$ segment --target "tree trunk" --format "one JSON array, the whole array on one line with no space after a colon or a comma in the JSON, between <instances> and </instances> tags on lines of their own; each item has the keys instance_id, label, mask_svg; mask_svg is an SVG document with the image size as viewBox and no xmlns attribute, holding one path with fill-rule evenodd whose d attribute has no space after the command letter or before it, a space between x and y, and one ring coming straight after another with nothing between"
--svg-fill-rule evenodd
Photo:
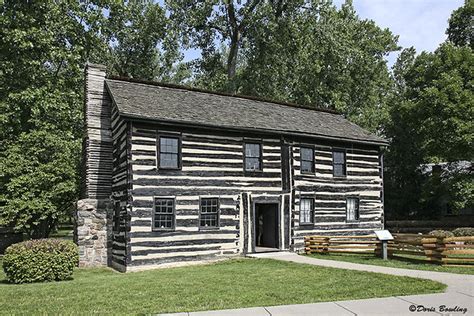
<instances>
[{"instance_id":1,"label":"tree trunk","mask_svg":"<svg viewBox=\"0 0 474 316\"><path fill-rule=\"evenodd\" d=\"M229 83L229 88L230 92L236 92L236 84L235 79L236 73L237 59L239 47L240 38L240 34L239 30L235 30L233 34L232 34L229 53L227 63L227 72Z\"/></svg>"}]
</instances>

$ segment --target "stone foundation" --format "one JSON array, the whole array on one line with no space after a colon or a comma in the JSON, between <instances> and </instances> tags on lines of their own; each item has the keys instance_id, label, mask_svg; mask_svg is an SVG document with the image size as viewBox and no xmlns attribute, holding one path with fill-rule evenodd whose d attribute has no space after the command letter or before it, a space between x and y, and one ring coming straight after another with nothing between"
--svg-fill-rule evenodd
<instances>
[{"instance_id":1,"label":"stone foundation","mask_svg":"<svg viewBox=\"0 0 474 316\"><path fill-rule=\"evenodd\" d=\"M78 245L80 258L79 262L79 266L84 267L101 266L105 266L109 265L111 244L112 222L110 209L111 205L110 200L86 199L77 201L75 240Z\"/></svg>"}]
</instances>

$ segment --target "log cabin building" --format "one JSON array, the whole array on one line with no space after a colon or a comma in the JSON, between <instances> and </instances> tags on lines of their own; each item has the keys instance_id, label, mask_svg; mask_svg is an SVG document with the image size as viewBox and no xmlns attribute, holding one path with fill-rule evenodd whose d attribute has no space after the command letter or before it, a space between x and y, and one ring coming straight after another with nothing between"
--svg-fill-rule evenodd
<instances>
[{"instance_id":1,"label":"log cabin building","mask_svg":"<svg viewBox=\"0 0 474 316\"><path fill-rule=\"evenodd\" d=\"M383 150L387 142L352 123L337 113L248 97L236 96L156 83L116 78L106 78L104 66L89 64L86 68L85 101L85 134L83 152L83 174L82 199L78 202L76 239L79 245L81 265L109 265L120 271L130 271L157 266L204 261L262 251L300 251L303 247L303 236L310 234L367 234L383 228Z\"/></svg>"}]
</instances>

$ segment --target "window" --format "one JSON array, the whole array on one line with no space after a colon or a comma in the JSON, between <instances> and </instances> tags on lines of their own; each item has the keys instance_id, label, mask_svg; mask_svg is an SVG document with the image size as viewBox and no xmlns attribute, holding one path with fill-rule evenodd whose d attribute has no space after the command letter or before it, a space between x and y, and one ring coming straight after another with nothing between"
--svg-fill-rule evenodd
<instances>
[{"instance_id":1,"label":"window","mask_svg":"<svg viewBox=\"0 0 474 316\"><path fill-rule=\"evenodd\" d=\"M202 198L200 201L200 228L215 228L219 226L219 203L218 198Z\"/></svg>"},{"instance_id":2,"label":"window","mask_svg":"<svg viewBox=\"0 0 474 316\"><path fill-rule=\"evenodd\" d=\"M159 137L159 168L166 169L180 169L180 150L180 146L179 138L175 137Z\"/></svg>"},{"instance_id":3,"label":"window","mask_svg":"<svg viewBox=\"0 0 474 316\"><path fill-rule=\"evenodd\" d=\"M304 173L314 173L314 152L313 148L305 147L301 147L300 150L300 156L301 172Z\"/></svg>"},{"instance_id":4,"label":"window","mask_svg":"<svg viewBox=\"0 0 474 316\"><path fill-rule=\"evenodd\" d=\"M314 200L310 198L304 198L300 199L300 224L311 224L313 223L314 215L313 217L314 209Z\"/></svg>"},{"instance_id":5,"label":"window","mask_svg":"<svg viewBox=\"0 0 474 316\"><path fill-rule=\"evenodd\" d=\"M175 223L175 200L171 198L155 198L155 204L153 224L153 228L157 230L170 230L174 229Z\"/></svg>"},{"instance_id":6,"label":"window","mask_svg":"<svg viewBox=\"0 0 474 316\"><path fill-rule=\"evenodd\" d=\"M341 177L346 175L346 156L344 151L333 151L333 175Z\"/></svg>"},{"instance_id":7,"label":"window","mask_svg":"<svg viewBox=\"0 0 474 316\"><path fill-rule=\"evenodd\" d=\"M346 203L346 217L347 221L355 221L359 220L359 199L357 198L347 198Z\"/></svg>"},{"instance_id":8,"label":"window","mask_svg":"<svg viewBox=\"0 0 474 316\"><path fill-rule=\"evenodd\" d=\"M255 143L246 143L245 146L245 171L261 171L262 169L262 157L261 144Z\"/></svg>"}]
</instances>

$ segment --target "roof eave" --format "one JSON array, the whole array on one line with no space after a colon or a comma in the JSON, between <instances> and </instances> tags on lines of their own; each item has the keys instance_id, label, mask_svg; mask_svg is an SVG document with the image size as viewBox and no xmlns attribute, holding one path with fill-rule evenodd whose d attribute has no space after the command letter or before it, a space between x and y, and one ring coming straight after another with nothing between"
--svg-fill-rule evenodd
<instances>
[{"instance_id":1,"label":"roof eave","mask_svg":"<svg viewBox=\"0 0 474 316\"><path fill-rule=\"evenodd\" d=\"M169 125L206 128L210 129L219 130L234 131L238 132L243 131L264 133L274 135L279 135L305 137L335 141L340 141L367 145L371 145L387 147L390 143L386 140L381 139L380 141L372 140L365 140L343 137L331 136L320 134L311 134L299 132L258 128L249 128L229 126L225 126L199 123L193 123L185 121L156 119L128 113L119 113L122 118L132 120L145 122L166 124Z\"/></svg>"}]
</instances>

